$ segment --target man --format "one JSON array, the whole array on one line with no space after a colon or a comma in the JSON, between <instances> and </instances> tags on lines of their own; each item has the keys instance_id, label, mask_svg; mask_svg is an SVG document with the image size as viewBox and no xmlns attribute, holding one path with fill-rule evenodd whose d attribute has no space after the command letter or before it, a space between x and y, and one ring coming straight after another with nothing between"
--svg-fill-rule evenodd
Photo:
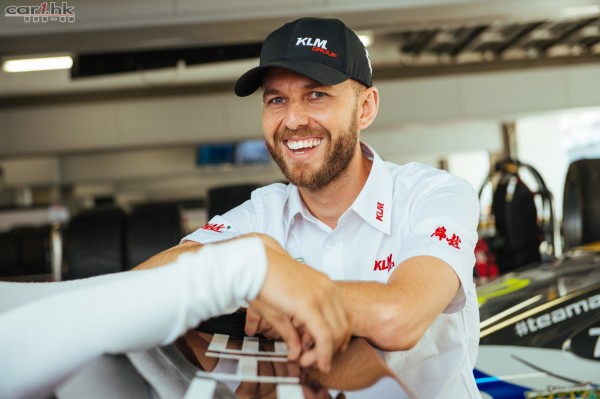
<instances>
[{"instance_id":1,"label":"man","mask_svg":"<svg viewBox=\"0 0 600 399\"><path fill-rule=\"evenodd\" d=\"M334 279L352 319L352 334L363 337L380 350L387 363L396 373L409 397L424 398L448 397L469 398L480 397L472 373L477 354L479 323L476 295L472 281L474 246L477 240L478 202L475 193L465 181L442 171L419 164L396 165L382 161L372 148L359 141L360 132L372 123L378 111L379 95L373 84L368 53L356 35L339 20L331 19L302 18L281 27L267 37L261 50L260 65L242 75L234 87L237 95L248 96L262 86L263 94L262 124L266 142L271 155L291 184L274 184L255 191L249 201L221 216L216 216L204 227L186 237L180 245L148 261L142 268L157 265L180 253L200 245L257 231L273 237L294 257ZM249 308L245 331L251 335L260 332L270 337L281 333Z\"/></svg>"},{"instance_id":2,"label":"man","mask_svg":"<svg viewBox=\"0 0 600 399\"><path fill-rule=\"evenodd\" d=\"M332 282L323 274L297 263L269 238L259 236L204 247L200 251L183 255L172 265L151 270L122 273L58 283L0 283L0 398L47 398L59 385L85 366L107 353L113 354L136 351L170 343L204 319L231 311L248 300L253 307L275 324L288 343L289 358L305 366L317 365L322 371L329 371L333 352L347 345L349 338L349 322ZM290 322L292 315L297 322L303 324L315 345L302 353L300 338ZM168 398L184 396L172 391L167 393Z\"/></svg>"}]
</instances>

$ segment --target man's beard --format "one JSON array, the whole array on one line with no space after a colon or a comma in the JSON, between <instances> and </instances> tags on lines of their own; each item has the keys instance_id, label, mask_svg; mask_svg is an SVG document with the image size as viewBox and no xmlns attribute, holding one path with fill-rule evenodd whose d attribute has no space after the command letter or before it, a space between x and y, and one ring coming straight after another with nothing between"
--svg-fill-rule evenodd
<instances>
[{"instance_id":1,"label":"man's beard","mask_svg":"<svg viewBox=\"0 0 600 399\"><path fill-rule=\"evenodd\" d=\"M277 164L286 178L293 184L299 187L315 190L321 189L343 174L347 169L354 155L358 138L358 126L356 118L353 118L345 134L341 135L333 142L330 132L324 128L317 130L309 128L292 131L287 129L281 132L277 132L274 137L274 144L266 142L267 147L273 159ZM315 136L323 137L320 146L327 145L328 147L322 167L312 172L310 163L300 162L287 162L284 154L283 141L288 138L314 137Z\"/></svg>"}]
</instances>

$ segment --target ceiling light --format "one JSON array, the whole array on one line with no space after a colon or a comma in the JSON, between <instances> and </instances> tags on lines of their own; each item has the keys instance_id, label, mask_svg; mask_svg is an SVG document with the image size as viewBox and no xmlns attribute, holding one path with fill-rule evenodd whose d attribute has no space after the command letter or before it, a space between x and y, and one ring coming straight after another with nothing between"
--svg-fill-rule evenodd
<instances>
[{"instance_id":1,"label":"ceiling light","mask_svg":"<svg viewBox=\"0 0 600 399\"><path fill-rule=\"evenodd\" d=\"M574 6L563 9L562 14L567 17L582 17L595 15L600 13L600 5L583 5L581 6Z\"/></svg>"},{"instance_id":2,"label":"ceiling light","mask_svg":"<svg viewBox=\"0 0 600 399\"><path fill-rule=\"evenodd\" d=\"M3 63L3 71L11 73L18 72L41 71L45 70L68 69L72 68L73 60L70 56L58 56L56 57L30 58L26 59L15 59L5 60Z\"/></svg>"}]
</instances>

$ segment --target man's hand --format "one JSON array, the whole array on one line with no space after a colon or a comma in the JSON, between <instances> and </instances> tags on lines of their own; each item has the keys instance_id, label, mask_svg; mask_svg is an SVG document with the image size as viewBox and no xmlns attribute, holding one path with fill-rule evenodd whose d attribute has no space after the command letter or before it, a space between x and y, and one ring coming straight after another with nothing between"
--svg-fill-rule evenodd
<instances>
[{"instance_id":1,"label":"man's hand","mask_svg":"<svg viewBox=\"0 0 600 399\"><path fill-rule=\"evenodd\" d=\"M252 308L248 308L246 312L246 316L245 333L250 336L254 336L257 334L261 334L266 338L275 340L281 338L280 334L274 329L272 324L270 323Z\"/></svg>"},{"instance_id":2,"label":"man's hand","mask_svg":"<svg viewBox=\"0 0 600 399\"><path fill-rule=\"evenodd\" d=\"M316 364L324 372L330 371L332 357L335 351L346 348L351 335L351 326L349 315L344 306L337 288L327 276L293 259L275 243L264 238L268 262L268 272L263 286L257 298L249 304L257 313L268 321L274 330L278 332L288 345L288 359L293 360L300 359L301 366L308 367ZM302 343L297 327L303 325L302 341L307 342L309 336L314 345L302 351Z\"/></svg>"}]
</instances>

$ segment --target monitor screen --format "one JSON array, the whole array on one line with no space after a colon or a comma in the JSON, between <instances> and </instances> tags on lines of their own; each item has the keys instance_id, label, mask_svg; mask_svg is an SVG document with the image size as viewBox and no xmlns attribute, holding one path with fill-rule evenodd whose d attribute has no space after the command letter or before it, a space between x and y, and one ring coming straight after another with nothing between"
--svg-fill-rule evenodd
<instances>
[{"instance_id":1,"label":"monitor screen","mask_svg":"<svg viewBox=\"0 0 600 399\"><path fill-rule=\"evenodd\" d=\"M210 165L230 163L234 162L235 149L236 145L235 143L212 143L210 144L204 144L199 146L197 150L197 157L196 161L198 165Z\"/></svg>"},{"instance_id":2,"label":"monitor screen","mask_svg":"<svg viewBox=\"0 0 600 399\"><path fill-rule=\"evenodd\" d=\"M239 165L248 164L253 164L266 163L270 162L270 155L263 139L255 139L251 140L246 140L238 142L236 146L234 163Z\"/></svg>"}]
</instances>

